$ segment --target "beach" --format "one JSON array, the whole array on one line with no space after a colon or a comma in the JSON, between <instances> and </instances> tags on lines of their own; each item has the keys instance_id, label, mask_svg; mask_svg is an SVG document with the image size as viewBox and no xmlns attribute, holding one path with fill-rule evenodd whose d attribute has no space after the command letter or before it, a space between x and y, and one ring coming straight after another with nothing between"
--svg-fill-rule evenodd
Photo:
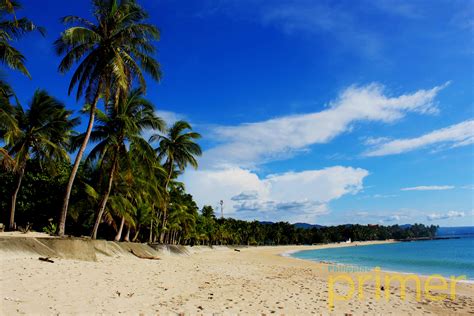
<instances>
[{"instance_id":1,"label":"beach","mask_svg":"<svg viewBox=\"0 0 474 316\"><path fill-rule=\"evenodd\" d=\"M420 302L416 301L415 284L407 283L406 300L401 299L400 285L394 282L390 289L391 295L387 301L384 291L381 298L377 301L374 281L367 281L360 289L356 283L354 296L341 300L342 295L350 294L350 284L342 279L334 283L333 290L334 308L329 307L330 295L329 279L338 273L329 272L328 264L295 259L281 254L300 250L379 243L377 242L360 243L312 246L243 247L236 250L230 247L188 247L185 255L162 253L159 260L140 259L132 255L102 255L98 253L96 261L53 258L54 263L40 261L32 252L1 251L0 298L0 310L2 315L25 314L142 314L146 315L161 314L284 314L288 315L317 314L357 315L370 314L416 315L421 314L448 314L471 315L474 310L474 285L467 283L456 283L456 299L447 298L440 301L432 301L423 296ZM357 275L375 274L368 272L346 274L355 280ZM357 296L360 290L364 294L363 300ZM443 292L434 290L433 295Z\"/></svg>"}]
</instances>

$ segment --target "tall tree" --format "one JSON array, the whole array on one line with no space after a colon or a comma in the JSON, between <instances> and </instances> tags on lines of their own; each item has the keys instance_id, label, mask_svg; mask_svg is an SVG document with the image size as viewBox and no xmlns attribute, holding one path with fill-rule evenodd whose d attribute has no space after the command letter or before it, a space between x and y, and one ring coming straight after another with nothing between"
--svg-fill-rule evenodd
<instances>
[{"instance_id":1,"label":"tall tree","mask_svg":"<svg viewBox=\"0 0 474 316\"><path fill-rule=\"evenodd\" d=\"M0 92L0 142L5 143L10 142L12 137L18 135L19 131L17 122L14 113L14 107L10 103L10 99L12 92L9 86L4 86L0 82L0 89L3 88ZM5 148L0 147L0 167L7 170L11 169L14 165L14 161Z\"/></svg>"},{"instance_id":2,"label":"tall tree","mask_svg":"<svg viewBox=\"0 0 474 316\"><path fill-rule=\"evenodd\" d=\"M18 70L29 78L32 78L25 65L26 59L22 53L12 46L12 42L17 40L27 33L37 30L44 35L44 29L35 25L33 22L26 18L17 19L16 15L16 11L21 9L20 3L15 0L0 0L0 63L11 69ZM10 104L10 98L14 97L13 90L4 78L3 74L0 73L0 140L5 141L4 138L7 138L18 131L17 125L12 112L12 107ZM13 163L12 159L4 148L0 148L0 166L7 168L11 168Z\"/></svg>"},{"instance_id":3,"label":"tall tree","mask_svg":"<svg viewBox=\"0 0 474 316\"><path fill-rule=\"evenodd\" d=\"M95 22L76 16L68 16L62 19L63 24L72 25L62 33L55 43L57 55L64 55L59 67L59 72L64 73L70 70L74 64L79 64L73 74L69 87L69 94L76 87L76 98L80 99L84 94L86 102L90 104L89 115L89 121L83 142L80 147L66 188L62 210L60 215L58 235L64 235L66 219L71 191L77 171L88 142L93 127L98 101L102 95L105 99L105 105L109 100L113 90L116 105L119 97L126 95L134 80L138 81L144 92L147 86L142 72L148 73L155 81L161 78L160 66L153 56L155 49L151 42L159 39L159 30L154 26L144 22L148 17L147 13L133 0L92 0L92 10L95 18Z\"/></svg>"},{"instance_id":4,"label":"tall tree","mask_svg":"<svg viewBox=\"0 0 474 316\"><path fill-rule=\"evenodd\" d=\"M66 110L64 104L48 94L45 90L37 90L34 95L26 111L19 105L15 106L14 113L20 131L11 137L6 139L6 148L9 154L14 160L14 170L17 176L17 179L11 199L10 218L9 229L15 229L15 216L16 200L26 168L27 162L31 157L37 158L41 164L46 164L53 163L58 160L65 160L69 159L66 148L69 144L70 137L73 132L73 127L78 124L78 119L74 119L70 117L72 112Z\"/></svg>"},{"instance_id":5,"label":"tall tree","mask_svg":"<svg viewBox=\"0 0 474 316\"><path fill-rule=\"evenodd\" d=\"M164 167L167 172L167 176L164 183L164 191L168 193L168 186L172 177L175 172L175 168L182 172L189 165L195 168L199 167L195 156L200 156L202 153L200 146L195 141L201 137L200 133L193 132L190 123L183 121L177 121L169 129L166 135L155 134L151 136L150 140L151 142L158 141L159 145L155 150L160 161L164 161ZM165 199L162 210L162 230L166 228L168 203ZM160 238L160 242L163 242L164 234L162 233Z\"/></svg>"},{"instance_id":6,"label":"tall tree","mask_svg":"<svg viewBox=\"0 0 474 316\"><path fill-rule=\"evenodd\" d=\"M91 236L94 240L96 238L98 229L113 186L114 177L119 170L119 159L122 159L122 165L130 165L130 159L128 156L127 144L132 144L133 148L141 150L140 154L154 157L154 152L147 142L141 136L146 129L163 130L165 125L163 120L155 115L154 105L143 97L143 91L140 89L133 89L128 95L126 99L122 99L118 106L108 106L107 116L101 112L98 116L99 124L96 125L90 136L97 144L91 151L86 160L98 159L102 170L108 170L107 179L107 186L98 207L97 216ZM84 138L88 135L82 134L75 139L76 144L82 143Z\"/></svg>"}]
</instances>

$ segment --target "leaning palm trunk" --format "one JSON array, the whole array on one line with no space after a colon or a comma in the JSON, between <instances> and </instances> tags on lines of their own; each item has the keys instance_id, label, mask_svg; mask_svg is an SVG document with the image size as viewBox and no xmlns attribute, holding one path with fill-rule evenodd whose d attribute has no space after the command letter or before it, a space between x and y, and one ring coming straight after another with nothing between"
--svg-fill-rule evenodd
<instances>
[{"instance_id":1,"label":"leaning palm trunk","mask_svg":"<svg viewBox=\"0 0 474 316\"><path fill-rule=\"evenodd\" d=\"M96 220L93 229L91 236L92 239L96 239L97 237L98 228L102 219L105 208L112 188L113 182L113 176L115 172L115 170L117 166L117 158L115 155L111 170L110 171L108 185L107 190L100 204Z\"/></svg>"},{"instance_id":2,"label":"leaning palm trunk","mask_svg":"<svg viewBox=\"0 0 474 316\"><path fill-rule=\"evenodd\" d=\"M168 201L167 190L169 183L170 182L173 170L173 159L170 159L170 168L165 184L164 188L165 192L165 198L163 202L162 215L163 213L162 230L162 231L160 235L160 243L164 243L164 231L166 226L167 220L167 213Z\"/></svg>"},{"instance_id":3,"label":"leaning palm trunk","mask_svg":"<svg viewBox=\"0 0 474 316\"><path fill-rule=\"evenodd\" d=\"M122 234L123 228L125 223L125 219L126 218L122 217L120 226L116 236L114 240L116 241L120 241Z\"/></svg>"},{"instance_id":4,"label":"leaning palm trunk","mask_svg":"<svg viewBox=\"0 0 474 316\"><path fill-rule=\"evenodd\" d=\"M132 237L132 242L136 242L136 241L138 238L140 232L141 226L139 223L138 226L136 230L133 239ZM150 239L150 244L151 242L151 237Z\"/></svg>"},{"instance_id":5,"label":"leaning palm trunk","mask_svg":"<svg viewBox=\"0 0 474 316\"><path fill-rule=\"evenodd\" d=\"M74 181L83 155L89 140L92 130L95 118L95 111L99 98L99 93L100 89L98 89L90 109L89 121L84 139L82 144L77 155L67 184L66 191L64 198L62 210L60 214L58 229L58 236L64 236L65 232L65 227L68 208L71 193Z\"/></svg>"},{"instance_id":6,"label":"leaning palm trunk","mask_svg":"<svg viewBox=\"0 0 474 316\"><path fill-rule=\"evenodd\" d=\"M18 177L16 186L14 191L12 195L11 202L10 218L9 227L10 230L14 230L16 229L15 218L15 213L17 196L19 192L24 174L26 166L24 165L23 165L20 170Z\"/></svg>"},{"instance_id":7,"label":"leaning palm trunk","mask_svg":"<svg viewBox=\"0 0 474 316\"><path fill-rule=\"evenodd\" d=\"M127 225L127 231L124 237L124 241L127 242L131 241L130 240L130 232L131 230L130 225Z\"/></svg>"}]
</instances>

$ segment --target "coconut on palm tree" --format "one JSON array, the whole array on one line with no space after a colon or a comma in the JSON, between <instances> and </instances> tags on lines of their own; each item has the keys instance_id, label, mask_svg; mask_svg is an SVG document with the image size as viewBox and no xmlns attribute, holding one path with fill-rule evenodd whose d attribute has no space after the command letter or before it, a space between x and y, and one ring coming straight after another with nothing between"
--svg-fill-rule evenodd
<instances>
[{"instance_id":1,"label":"coconut on palm tree","mask_svg":"<svg viewBox=\"0 0 474 316\"><path fill-rule=\"evenodd\" d=\"M16 200L26 168L28 160L33 157L39 160L42 165L53 163L59 160L69 160L66 149L69 144L70 137L73 132L73 127L78 124L78 119L71 118L72 112L65 109L64 104L50 95L45 91L37 89L26 111L19 105L15 106L14 111L14 115L18 125L18 132L8 138L3 138L6 144L5 148L14 161L14 171L17 176L16 184L11 199L10 218L9 229L15 229L15 216Z\"/></svg>"},{"instance_id":2,"label":"coconut on palm tree","mask_svg":"<svg viewBox=\"0 0 474 316\"><path fill-rule=\"evenodd\" d=\"M193 132L190 123L183 121L177 121L169 129L166 135L157 134L151 135L150 142L158 141L159 145L155 150L160 161L164 161L164 167L167 173L167 174L164 184L164 191L167 192L170 181L175 173L176 167L178 172L182 172L189 165L195 168L199 167L195 156L200 156L202 153L200 146L195 141L201 137L200 133ZM162 230L165 230L167 221L167 203L165 200L162 210ZM160 238L160 242L163 242L164 234L162 231Z\"/></svg>"},{"instance_id":3,"label":"coconut on palm tree","mask_svg":"<svg viewBox=\"0 0 474 316\"><path fill-rule=\"evenodd\" d=\"M89 122L69 178L59 222L59 235L64 235L66 219L71 191L78 168L90 137L95 119L96 109L100 98L104 97L106 106L110 99L115 99L112 104L117 105L120 98L126 96L134 81L138 83L145 92L146 84L143 72L147 73L155 80L159 80L161 76L159 64L153 57L155 49L151 42L159 39L159 32L156 27L145 22L148 16L146 12L133 0L92 0L92 8L95 21L90 21L84 18L76 16L68 16L62 19L63 23L69 26L55 42L56 52L63 57L59 66L59 71L64 74L77 64L69 86L69 94L76 88L76 98L80 99L83 95L90 106L89 113Z\"/></svg>"}]
</instances>

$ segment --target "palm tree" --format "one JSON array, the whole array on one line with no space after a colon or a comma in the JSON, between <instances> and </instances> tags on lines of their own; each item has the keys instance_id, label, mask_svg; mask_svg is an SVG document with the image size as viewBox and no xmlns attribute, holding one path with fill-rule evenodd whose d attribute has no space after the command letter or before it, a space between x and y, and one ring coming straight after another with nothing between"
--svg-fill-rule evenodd
<instances>
[{"instance_id":1,"label":"palm tree","mask_svg":"<svg viewBox=\"0 0 474 316\"><path fill-rule=\"evenodd\" d=\"M37 30L44 36L44 29L37 26L27 18L22 18L18 19L14 13L22 7L19 2L15 0L0 0L0 62L12 69L19 71L31 79L31 77L25 65L25 57L18 50L11 46L11 42L16 40L25 34ZM5 18L11 15L13 19L7 19Z\"/></svg>"},{"instance_id":2,"label":"palm tree","mask_svg":"<svg viewBox=\"0 0 474 316\"><path fill-rule=\"evenodd\" d=\"M8 153L14 160L14 170L17 175L17 181L11 199L10 219L9 228L15 230L15 210L17 197L25 171L27 162L32 157L37 158L41 164L53 162L60 160L68 160L69 157L65 148L69 145L69 141L73 127L78 124L78 119L74 119L70 118L72 112L65 109L64 104L50 95L45 90L37 90L34 95L26 111L19 105L15 106L14 113L17 122L19 131L11 137L6 139L6 149Z\"/></svg>"},{"instance_id":3,"label":"palm tree","mask_svg":"<svg viewBox=\"0 0 474 316\"><path fill-rule=\"evenodd\" d=\"M3 86L0 82L0 88L5 88L0 93L0 141L4 143L10 142L11 138L17 135L19 131L17 122L15 118L14 111L14 107L10 103L11 89L7 86ZM14 161L6 149L0 147L0 166L7 170L12 169L14 165Z\"/></svg>"},{"instance_id":4,"label":"palm tree","mask_svg":"<svg viewBox=\"0 0 474 316\"><path fill-rule=\"evenodd\" d=\"M190 123L183 121L177 121L171 126L166 135L155 134L150 137L150 142L158 141L159 145L155 150L158 155L158 159L161 161L165 160L164 167L167 172L167 176L164 183L164 191L168 193L168 186L177 166L179 172L182 172L189 164L196 169L198 166L196 156L200 156L202 153L200 146L194 141L202 136L199 133L193 132ZM162 214L162 229L165 230L167 219L167 202L163 203ZM164 235L162 231L160 238L160 242L163 242Z\"/></svg>"},{"instance_id":5,"label":"palm tree","mask_svg":"<svg viewBox=\"0 0 474 316\"><path fill-rule=\"evenodd\" d=\"M96 19L95 23L83 18L75 16L68 16L62 19L63 23L72 26L65 30L55 44L57 55L64 55L58 69L62 73L69 71L74 64L78 65L72 77L69 87L69 94L76 87L76 98L80 99L84 94L86 102L90 104L88 126L74 163L67 186L59 222L59 236L64 235L66 219L71 191L82 157L87 145L93 127L98 101L102 95L105 99L105 104L109 103L110 96L113 90L116 106L120 97L126 96L135 78L145 92L146 86L143 72L148 73L153 79L158 81L161 76L160 67L157 61L152 57L155 51L152 41L159 39L159 30L154 26L144 22L149 15L133 0L92 0L93 14Z\"/></svg>"},{"instance_id":6,"label":"palm tree","mask_svg":"<svg viewBox=\"0 0 474 316\"><path fill-rule=\"evenodd\" d=\"M129 94L118 106L108 106L108 116L101 112L98 116L99 123L90 134L91 139L98 143L91 151L87 158L88 162L98 158L102 169L110 168L107 175L108 181L104 194L100 202L94 227L91 236L94 240L97 236L97 232L113 185L114 177L119 170L120 159L122 159L122 165L130 165L130 159L128 156L127 144L130 143L132 147L139 150L141 155L146 155L148 153L149 159L154 156L152 149L146 141L141 136L142 132L147 129L164 130L165 125L162 119L155 115L153 104L144 98L142 89L133 89ZM87 134L81 134L75 140L75 144L82 143Z\"/></svg>"},{"instance_id":7,"label":"palm tree","mask_svg":"<svg viewBox=\"0 0 474 316\"><path fill-rule=\"evenodd\" d=\"M44 35L44 29L35 25L35 24L26 18L17 19L15 11L21 9L20 2L13 0L0 0L0 62L11 69L18 70L31 79L31 77L25 65L25 56L11 45L11 43L27 33L37 30ZM0 73L0 140L10 136L18 131L17 125L12 114L12 107L9 99L15 96L12 89L4 78ZM12 159L4 148L0 148L0 165L7 168L11 168L13 163ZM13 19L7 19L10 15Z\"/></svg>"}]
</instances>

